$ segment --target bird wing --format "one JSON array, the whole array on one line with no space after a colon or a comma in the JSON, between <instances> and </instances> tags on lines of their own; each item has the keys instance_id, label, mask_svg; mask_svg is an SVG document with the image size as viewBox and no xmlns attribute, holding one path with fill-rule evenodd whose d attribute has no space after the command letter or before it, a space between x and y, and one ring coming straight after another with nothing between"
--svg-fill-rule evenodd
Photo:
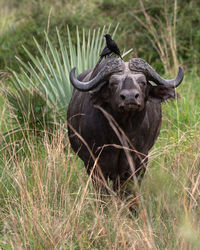
<instances>
[{"instance_id":1,"label":"bird wing","mask_svg":"<svg viewBox=\"0 0 200 250\"><path fill-rule=\"evenodd\" d=\"M100 55L100 57L103 57L112 53L112 51L106 46L103 50Z\"/></svg>"},{"instance_id":2,"label":"bird wing","mask_svg":"<svg viewBox=\"0 0 200 250\"><path fill-rule=\"evenodd\" d=\"M114 42L116 41L112 41L113 52L118 53L116 54L120 54L120 51L116 43Z\"/></svg>"}]
</instances>

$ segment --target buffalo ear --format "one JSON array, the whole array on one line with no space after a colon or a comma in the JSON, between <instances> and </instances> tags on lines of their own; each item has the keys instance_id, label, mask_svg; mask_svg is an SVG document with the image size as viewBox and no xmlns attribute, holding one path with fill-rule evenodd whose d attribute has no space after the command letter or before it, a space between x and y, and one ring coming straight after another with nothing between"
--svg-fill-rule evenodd
<instances>
[{"instance_id":1,"label":"buffalo ear","mask_svg":"<svg viewBox=\"0 0 200 250\"><path fill-rule=\"evenodd\" d=\"M175 98L176 96L175 90L172 88L171 88L164 86L150 86L149 93L149 99L154 102L157 103L159 103L171 98Z\"/></svg>"}]
</instances>

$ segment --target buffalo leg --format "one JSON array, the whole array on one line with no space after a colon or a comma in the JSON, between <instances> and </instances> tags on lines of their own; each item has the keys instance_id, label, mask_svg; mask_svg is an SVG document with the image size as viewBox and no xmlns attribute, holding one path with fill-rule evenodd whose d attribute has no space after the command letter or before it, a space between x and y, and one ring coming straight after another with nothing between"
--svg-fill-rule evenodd
<instances>
[{"instance_id":1,"label":"buffalo leg","mask_svg":"<svg viewBox=\"0 0 200 250\"><path fill-rule=\"evenodd\" d=\"M86 167L88 175L91 175L92 183L95 190L97 194L108 194L109 192L107 186L108 188L107 179L103 174L102 171L95 166L89 166L87 167ZM93 169L94 168L96 169Z\"/></svg>"},{"instance_id":2,"label":"buffalo leg","mask_svg":"<svg viewBox=\"0 0 200 250\"><path fill-rule=\"evenodd\" d=\"M131 158L133 159L134 165L135 170L133 171L130 166L127 160L125 153L123 153L125 152L121 153L118 168L118 176L117 178L113 180L113 188L114 190L120 198L129 202L130 204L130 209L134 211L134 210L138 208L140 203L139 192L139 188L146 170L146 167L148 159L147 157L143 155L139 157L134 153L135 154L130 154Z\"/></svg>"}]
</instances>

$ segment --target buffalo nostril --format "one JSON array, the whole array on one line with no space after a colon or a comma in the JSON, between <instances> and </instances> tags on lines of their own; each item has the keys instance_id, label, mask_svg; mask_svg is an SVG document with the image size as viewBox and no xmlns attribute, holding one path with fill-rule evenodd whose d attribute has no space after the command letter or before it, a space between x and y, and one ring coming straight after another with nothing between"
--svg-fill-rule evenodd
<instances>
[{"instance_id":1,"label":"buffalo nostril","mask_svg":"<svg viewBox=\"0 0 200 250\"><path fill-rule=\"evenodd\" d=\"M120 98L123 100L125 100L125 98L126 98L124 94L120 94Z\"/></svg>"},{"instance_id":2,"label":"buffalo nostril","mask_svg":"<svg viewBox=\"0 0 200 250\"><path fill-rule=\"evenodd\" d=\"M139 95L138 93L136 94L135 95L135 99L138 99Z\"/></svg>"}]
</instances>

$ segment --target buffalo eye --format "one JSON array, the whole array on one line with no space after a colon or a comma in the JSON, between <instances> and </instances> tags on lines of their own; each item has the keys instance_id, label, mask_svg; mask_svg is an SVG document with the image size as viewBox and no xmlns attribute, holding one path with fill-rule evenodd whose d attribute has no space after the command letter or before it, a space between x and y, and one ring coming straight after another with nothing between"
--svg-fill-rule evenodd
<instances>
[{"instance_id":1,"label":"buffalo eye","mask_svg":"<svg viewBox=\"0 0 200 250\"><path fill-rule=\"evenodd\" d=\"M116 81L112 81L114 82L110 82L110 87L117 87L118 86L118 82Z\"/></svg>"},{"instance_id":2,"label":"buffalo eye","mask_svg":"<svg viewBox=\"0 0 200 250\"><path fill-rule=\"evenodd\" d=\"M146 82L144 81L139 81L139 83L138 81L139 85L146 85Z\"/></svg>"}]
</instances>

